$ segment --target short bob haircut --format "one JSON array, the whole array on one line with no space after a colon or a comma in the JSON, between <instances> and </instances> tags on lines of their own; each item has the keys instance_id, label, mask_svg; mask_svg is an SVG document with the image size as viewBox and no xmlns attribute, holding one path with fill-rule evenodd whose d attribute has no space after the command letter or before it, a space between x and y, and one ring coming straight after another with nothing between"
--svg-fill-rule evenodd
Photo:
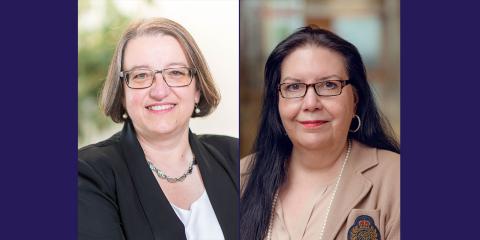
<instances>
[{"instance_id":1,"label":"short bob haircut","mask_svg":"<svg viewBox=\"0 0 480 240\"><path fill-rule=\"evenodd\" d=\"M171 36L177 40L185 53L190 66L196 69L195 78L197 89L200 89L200 99L197 106L201 111L197 115L194 111L191 117L201 117L210 114L217 106L220 100L220 95L216 88L205 59L193 38L186 29L179 24L171 20L164 18L152 18L137 21L130 24L122 35L118 42L110 64L106 80L100 95L100 107L106 116L109 116L114 122L118 123L126 121L121 117L126 111L123 104L124 98L124 84L120 74L123 70L123 55L126 47L129 41L137 37L144 36L152 36L160 34Z\"/></svg>"},{"instance_id":2,"label":"short bob haircut","mask_svg":"<svg viewBox=\"0 0 480 240\"><path fill-rule=\"evenodd\" d=\"M242 232L241 239L247 240L254 239L264 239L266 235L272 207L273 196L285 180L287 168L293 145L288 137L282 124L278 108L279 96L278 86L281 78L281 67L285 58L297 49L307 46L323 47L339 54L343 58L350 82L357 100L357 109L356 113L362 120L361 128L356 132L349 132L348 137L371 147L388 150L399 153L400 147L391 127L387 120L382 116L375 103L372 91L367 80L366 70L358 50L355 46L331 32L312 25L300 28L277 45L268 58L265 67L263 100L259 126L253 149L254 153L252 160L247 168L249 176L248 181L242 186L240 231ZM352 121L351 129L356 128L357 121Z\"/></svg>"}]
</instances>

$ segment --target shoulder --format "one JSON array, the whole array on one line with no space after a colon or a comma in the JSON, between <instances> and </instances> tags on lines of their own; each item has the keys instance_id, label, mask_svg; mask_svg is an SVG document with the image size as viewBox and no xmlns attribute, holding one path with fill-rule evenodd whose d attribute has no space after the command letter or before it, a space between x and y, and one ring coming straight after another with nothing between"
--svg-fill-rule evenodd
<instances>
[{"instance_id":1,"label":"shoulder","mask_svg":"<svg viewBox=\"0 0 480 240\"><path fill-rule=\"evenodd\" d=\"M228 136L220 135L205 134L201 135L196 135L199 142L205 147L211 151L219 152L222 156L232 160L236 163L233 164L238 164L239 142L238 138Z\"/></svg>"},{"instance_id":2,"label":"shoulder","mask_svg":"<svg viewBox=\"0 0 480 240\"><path fill-rule=\"evenodd\" d=\"M218 170L223 169L231 179L237 191L238 191L239 181L238 171L239 149L239 140L236 138L220 135L215 135L207 134L203 135L194 135L195 142L202 146L199 150L204 150L197 153L206 155L201 157L206 157L206 166L212 166L216 165L220 167Z\"/></svg>"},{"instance_id":3,"label":"shoulder","mask_svg":"<svg viewBox=\"0 0 480 240\"><path fill-rule=\"evenodd\" d=\"M251 167L250 167L254 158L255 154L250 154L240 160L240 192L243 193L244 189L250 175Z\"/></svg>"},{"instance_id":4,"label":"shoulder","mask_svg":"<svg viewBox=\"0 0 480 240\"><path fill-rule=\"evenodd\" d=\"M398 195L400 191L400 154L386 150L367 146L356 141L352 152L354 159L353 163L355 167L355 171L359 172L373 184L375 188L380 190L383 193Z\"/></svg>"},{"instance_id":5,"label":"shoulder","mask_svg":"<svg viewBox=\"0 0 480 240\"><path fill-rule=\"evenodd\" d=\"M355 160L359 162L357 165L357 169L373 186L372 194L375 195L378 201L387 204L399 205L398 199L400 198L400 154L390 151L366 146L362 144L358 144L359 148L358 148Z\"/></svg>"},{"instance_id":6,"label":"shoulder","mask_svg":"<svg viewBox=\"0 0 480 240\"><path fill-rule=\"evenodd\" d=\"M119 148L118 146L120 139L119 132L108 139L101 141L97 143L91 144L83 147L78 150L78 155L79 161L90 162L99 161L96 159L107 158L113 153L118 152Z\"/></svg>"},{"instance_id":7,"label":"shoulder","mask_svg":"<svg viewBox=\"0 0 480 240\"><path fill-rule=\"evenodd\" d=\"M215 146L219 148L230 148L236 150L238 150L239 141L238 138L223 135L204 134L200 135L197 135L198 140L204 144Z\"/></svg>"},{"instance_id":8,"label":"shoulder","mask_svg":"<svg viewBox=\"0 0 480 240\"><path fill-rule=\"evenodd\" d=\"M98 186L112 187L116 183L114 182L116 169L118 169L118 165L122 164L121 149L119 143L119 135L118 133L106 140L80 148L78 151L78 164L77 162L78 169L79 185L84 184L87 182L92 183Z\"/></svg>"},{"instance_id":9,"label":"shoulder","mask_svg":"<svg viewBox=\"0 0 480 240\"><path fill-rule=\"evenodd\" d=\"M249 175L250 169L249 169L255 155L256 154L251 154L244 157L240 160L240 172L241 176L248 175Z\"/></svg>"},{"instance_id":10,"label":"shoulder","mask_svg":"<svg viewBox=\"0 0 480 240\"><path fill-rule=\"evenodd\" d=\"M382 169L382 171L388 174L389 175L391 175L399 177L400 171L400 154L391 151L380 149L375 149L376 151L376 156L378 163L378 167Z\"/></svg>"},{"instance_id":11,"label":"shoulder","mask_svg":"<svg viewBox=\"0 0 480 240\"><path fill-rule=\"evenodd\" d=\"M238 179L238 170L239 148L239 140L236 138L228 136L220 135L205 134L203 135L195 135L199 144L211 155L209 156L214 158L219 164L223 165L227 172L231 175L233 179ZM236 184L238 185L238 181Z\"/></svg>"},{"instance_id":12,"label":"shoulder","mask_svg":"<svg viewBox=\"0 0 480 240\"><path fill-rule=\"evenodd\" d=\"M352 153L355 159L355 167L358 171L367 173L372 172L376 173L377 176L379 172L386 177L391 176L399 176L400 168L400 154L390 151L382 149L371 147L357 141L355 141L353 150L352 148Z\"/></svg>"},{"instance_id":13,"label":"shoulder","mask_svg":"<svg viewBox=\"0 0 480 240\"><path fill-rule=\"evenodd\" d=\"M374 185L376 185L379 190L383 192L388 193L388 195L395 196L399 197L400 193L400 154L386 150L380 149L375 149L376 157L378 164L373 170L375 170L371 172L373 173L370 177Z\"/></svg>"}]
</instances>

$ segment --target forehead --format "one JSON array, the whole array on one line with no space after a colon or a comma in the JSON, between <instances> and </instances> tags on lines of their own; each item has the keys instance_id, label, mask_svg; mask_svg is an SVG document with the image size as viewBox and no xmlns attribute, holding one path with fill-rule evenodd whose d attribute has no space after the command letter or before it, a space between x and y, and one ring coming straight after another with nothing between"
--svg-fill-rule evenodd
<instances>
[{"instance_id":1,"label":"forehead","mask_svg":"<svg viewBox=\"0 0 480 240\"><path fill-rule=\"evenodd\" d=\"M306 45L296 49L285 58L281 66L281 79L290 78L303 81L327 78L331 76L336 76L345 79L349 76L346 70L345 61L341 55L327 48L318 46Z\"/></svg>"},{"instance_id":2,"label":"forehead","mask_svg":"<svg viewBox=\"0 0 480 240\"><path fill-rule=\"evenodd\" d=\"M129 41L125 47L123 58L123 65L124 69L129 69L137 67L165 68L174 65L183 65L188 66L187 58L180 43L172 36L161 34L157 34L153 35L147 35L134 38Z\"/></svg>"}]
</instances>

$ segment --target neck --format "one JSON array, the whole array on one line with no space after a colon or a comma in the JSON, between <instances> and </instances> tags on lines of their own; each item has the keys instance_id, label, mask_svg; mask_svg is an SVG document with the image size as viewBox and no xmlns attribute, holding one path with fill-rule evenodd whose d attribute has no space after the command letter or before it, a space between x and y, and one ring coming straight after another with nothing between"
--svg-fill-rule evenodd
<instances>
[{"instance_id":1,"label":"neck","mask_svg":"<svg viewBox=\"0 0 480 240\"><path fill-rule=\"evenodd\" d=\"M294 185L303 183L308 184L315 182L323 184L327 184L337 177L343 163L348 145L348 141L342 141L342 144L336 144L332 147L319 149L308 149L297 147L293 147L288 169L287 182Z\"/></svg>"},{"instance_id":2,"label":"neck","mask_svg":"<svg viewBox=\"0 0 480 240\"><path fill-rule=\"evenodd\" d=\"M154 137L137 134L137 138L145 154L145 157L151 162L159 166L172 166L179 165L183 166L186 162L192 160L193 154L190 148L188 136L189 134L188 127L184 130L175 135Z\"/></svg>"}]
</instances>

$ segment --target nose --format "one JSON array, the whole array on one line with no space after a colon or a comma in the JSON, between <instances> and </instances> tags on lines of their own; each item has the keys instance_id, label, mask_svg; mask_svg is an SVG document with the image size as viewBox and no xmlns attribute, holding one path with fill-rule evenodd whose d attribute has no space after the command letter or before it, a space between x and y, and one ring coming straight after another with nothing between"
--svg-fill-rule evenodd
<instances>
[{"instance_id":1,"label":"nose","mask_svg":"<svg viewBox=\"0 0 480 240\"><path fill-rule=\"evenodd\" d=\"M313 86L312 86L308 88L306 93L303 99L303 109L307 111L312 111L317 110L322 108L323 106L321 102L320 96L317 95Z\"/></svg>"},{"instance_id":2,"label":"nose","mask_svg":"<svg viewBox=\"0 0 480 240\"><path fill-rule=\"evenodd\" d=\"M160 100L164 98L170 94L171 90L164 80L163 77L160 73L157 73L155 76L154 82L153 83L149 90L149 95L154 99Z\"/></svg>"}]
</instances>

